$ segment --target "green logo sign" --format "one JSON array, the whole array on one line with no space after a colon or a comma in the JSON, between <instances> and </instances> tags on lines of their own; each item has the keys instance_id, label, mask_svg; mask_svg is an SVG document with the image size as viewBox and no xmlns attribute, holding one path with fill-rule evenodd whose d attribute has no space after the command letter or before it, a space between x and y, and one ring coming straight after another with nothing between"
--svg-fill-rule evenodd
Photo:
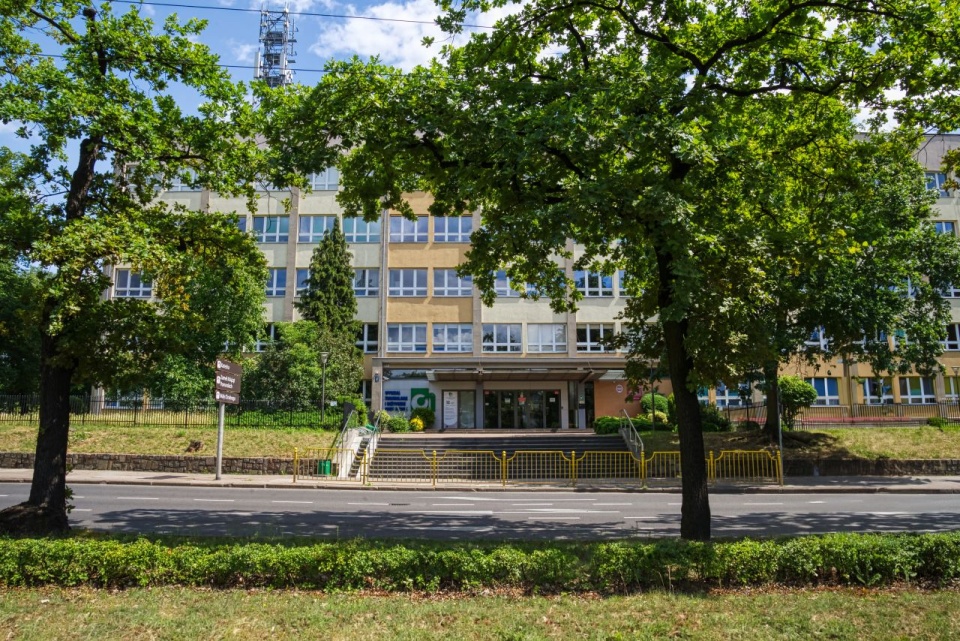
<instances>
[{"instance_id":1,"label":"green logo sign","mask_svg":"<svg viewBox=\"0 0 960 641\"><path fill-rule=\"evenodd\" d=\"M427 408L435 412L436 410L436 395L427 388L412 388L411 390L410 405L411 409Z\"/></svg>"}]
</instances>

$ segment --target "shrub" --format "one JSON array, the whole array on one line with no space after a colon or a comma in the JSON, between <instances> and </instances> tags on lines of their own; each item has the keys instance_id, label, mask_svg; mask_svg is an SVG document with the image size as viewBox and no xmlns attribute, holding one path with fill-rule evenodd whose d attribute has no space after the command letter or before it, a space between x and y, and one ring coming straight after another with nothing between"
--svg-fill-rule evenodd
<instances>
[{"instance_id":1,"label":"shrub","mask_svg":"<svg viewBox=\"0 0 960 641\"><path fill-rule=\"evenodd\" d=\"M647 412L639 415L633 419L636 428L646 430L671 430L674 426L669 421L667 414L665 412L657 411L653 413Z\"/></svg>"},{"instance_id":2,"label":"shrub","mask_svg":"<svg viewBox=\"0 0 960 641\"><path fill-rule=\"evenodd\" d=\"M732 425L730 419L722 413L718 407L708 404L701 404L701 419L704 432L726 432L731 430Z\"/></svg>"},{"instance_id":3,"label":"shrub","mask_svg":"<svg viewBox=\"0 0 960 641\"><path fill-rule=\"evenodd\" d=\"M427 408L414 408L411 413L411 422L415 419L420 419L423 427L432 428L435 426L436 420L436 416L434 410Z\"/></svg>"},{"instance_id":4,"label":"shrub","mask_svg":"<svg viewBox=\"0 0 960 641\"><path fill-rule=\"evenodd\" d=\"M667 414L669 410L669 403L668 398L666 395L658 393L649 393L642 396L641 401L640 401L642 413L649 414L652 409Z\"/></svg>"},{"instance_id":5,"label":"shrub","mask_svg":"<svg viewBox=\"0 0 960 641\"><path fill-rule=\"evenodd\" d=\"M399 433L410 432L410 423L404 416L391 416L387 422L387 428L390 432Z\"/></svg>"},{"instance_id":6,"label":"shrub","mask_svg":"<svg viewBox=\"0 0 960 641\"><path fill-rule=\"evenodd\" d=\"M929 417L927 420L927 425L938 428L938 429L942 429L948 425L948 421L946 419L939 417Z\"/></svg>"},{"instance_id":7,"label":"shrub","mask_svg":"<svg viewBox=\"0 0 960 641\"><path fill-rule=\"evenodd\" d=\"M762 428L761 424L755 421L751 420L741 420L737 425L737 431L760 431Z\"/></svg>"},{"instance_id":8,"label":"shrub","mask_svg":"<svg viewBox=\"0 0 960 641\"><path fill-rule=\"evenodd\" d=\"M410 429L415 432L422 432L424 429L424 425L423 420L419 417L414 417L409 421Z\"/></svg>"},{"instance_id":9,"label":"shrub","mask_svg":"<svg viewBox=\"0 0 960 641\"><path fill-rule=\"evenodd\" d=\"M613 416L603 416L595 418L593 426L595 433L601 435L618 433L620 425L620 418Z\"/></svg>"},{"instance_id":10,"label":"shrub","mask_svg":"<svg viewBox=\"0 0 960 641\"><path fill-rule=\"evenodd\" d=\"M818 398L817 391L811 384L796 376L784 376L779 378L778 383L781 413L784 427L792 430L796 418L802 410L811 406Z\"/></svg>"},{"instance_id":11,"label":"shrub","mask_svg":"<svg viewBox=\"0 0 960 641\"><path fill-rule=\"evenodd\" d=\"M381 429L385 429L387 425L390 418L391 418L389 413L382 409L380 409L375 413L373 418L374 424L378 425Z\"/></svg>"},{"instance_id":12,"label":"shrub","mask_svg":"<svg viewBox=\"0 0 960 641\"><path fill-rule=\"evenodd\" d=\"M667 398L668 408L667 412L668 418L671 425L677 425L678 421L677 422L676 402L675 397L672 392Z\"/></svg>"}]
</instances>

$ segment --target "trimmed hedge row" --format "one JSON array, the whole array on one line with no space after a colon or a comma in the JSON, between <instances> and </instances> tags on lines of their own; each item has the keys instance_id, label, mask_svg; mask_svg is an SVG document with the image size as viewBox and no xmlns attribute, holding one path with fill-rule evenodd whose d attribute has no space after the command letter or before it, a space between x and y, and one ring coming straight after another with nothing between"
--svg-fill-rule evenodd
<instances>
[{"instance_id":1,"label":"trimmed hedge row","mask_svg":"<svg viewBox=\"0 0 960 641\"><path fill-rule=\"evenodd\" d=\"M0 586L45 585L111 587L178 585L224 588L251 587L347 590L427 591L509 587L541 592L597 591L611 593L650 589L761 585L775 583L798 585L878 585L906 581L944 584L960 578L960 534L872 535L840 534L783 539L699 543L670 540L647 542L500 544L490 543L396 543L362 540L296 545L254 543L236 544L120 538L0 539Z\"/></svg>"}]
</instances>

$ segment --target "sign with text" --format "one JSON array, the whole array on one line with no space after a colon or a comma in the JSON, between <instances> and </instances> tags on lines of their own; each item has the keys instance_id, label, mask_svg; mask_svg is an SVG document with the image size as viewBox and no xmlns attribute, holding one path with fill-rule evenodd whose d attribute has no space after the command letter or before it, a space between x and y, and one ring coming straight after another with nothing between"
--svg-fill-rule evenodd
<instances>
[{"instance_id":1,"label":"sign with text","mask_svg":"<svg viewBox=\"0 0 960 641\"><path fill-rule=\"evenodd\" d=\"M459 409L458 400L458 391L443 391L443 424L444 428L452 428L457 426Z\"/></svg>"},{"instance_id":2,"label":"sign with text","mask_svg":"<svg viewBox=\"0 0 960 641\"><path fill-rule=\"evenodd\" d=\"M240 398L239 394L227 391L223 391L218 389L215 392L215 399L218 403L231 404L236 405L240 403Z\"/></svg>"},{"instance_id":3,"label":"sign with text","mask_svg":"<svg viewBox=\"0 0 960 641\"><path fill-rule=\"evenodd\" d=\"M215 365L216 374L215 379L215 399L219 402L230 404L239 404L239 398L241 386L242 374L242 369L239 364L223 359L217 359Z\"/></svg>"}]
</instances>

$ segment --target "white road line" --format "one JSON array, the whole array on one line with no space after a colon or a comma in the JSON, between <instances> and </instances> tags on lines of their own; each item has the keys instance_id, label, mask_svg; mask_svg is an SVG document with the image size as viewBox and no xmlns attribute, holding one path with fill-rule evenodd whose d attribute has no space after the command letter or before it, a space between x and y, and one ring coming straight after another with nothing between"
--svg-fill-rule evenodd
<instances>
[{"instance_id":1,"label":"white road line","mask_svg":"<svg viewBox=\"0 0 960 641\"><path fill-rule=\"evenodd\" d=\"M580 520L580 517L570 516L557 517L545 516L531 516L527 518L530 520Z\"/></svg>"},{"instance_id":2,"label":"white road line","mask_svg":"<svg viewBox=\"0 0 960 641\"><path fill-rule=\"evenodd\" d=\"M744 505L759 506L766 506L783 505L783 502L745 502Z\"/></svg>"},{"instance_id":3,"label":"white road line","mask_svg":"<svg viewBox=\"0 0 960 641\"><path fill-rule=\"evenodd\" d=\"M448 500L468 501L472 502L477 501L500 501L503 499L495 498L471 497L449 496L440 497L440 498Z\"/></svg>"},{"instance_id":4,"label":"white road line","mask_svg":"<svg viewBox=\"0 0 960 641\"><path fill-rule=\"evenodd\" d=\"M579 514L583 515L588 514L619 514L619 511L606 511L594 510L572 509L531 509L533 510L511 511L504 511L496 512L497 515L504 514Z\"/></svg>"},{"instance_id":5,"label":"white road line","mask_svg":"<svg viewBox=\"0 0 960 641\"><path fill-rule=\"evenodd\" d=\"M826 501L819 500L817 501L809 501L809 504L824 504L825 502Z\"/></svg>"},{"instance_id":6,"label":"white road line","mask_svg":"<svg viewBox=\"0 0 960 641\"><path fill-rule=\"evenodd\" d=\"M212 499L196 498L192 501L199 502L236 502L232 499Z\"/></svg>"},{"instance_id":7,"label":"white road line","mask_svg":"<svg viewBox=\"0 0 960 641\"><path fill-rule=\"evenodd\" d=\"M360 506L389 506L389 503L362 502L348 502L347 505Z\"/></svg>"},{"instance_id":8,"label":"white road line","mask_svg":"<svg viewBox=\"0 0 960 641\"><path fill-rule=\"evenodd\" d=\"M868 513L855 513L862 516L864 514L873 515L889 516L894 515L904 515L909 514L906 512L872 512Z\"/></svg>"},{"instance_id":9,"label":"white road line","mask_svg":"<svg viewBox=\"0 0 960 641\"><path fill-rule=\"evenodd\" d=\"M488 510L417 510L415 511L409 511L405 513L412 514L422 513L429 514L438 514L461 515L492 515L494 511Z\"/></svg>"},{"instance_id":10,"label":"white road line","mask_svg":"<svg viewBox=\"0 0 960 641\"><path fill-rule=\"evenodd\" d=\"M460 531L481 532L486 532L493 531L493 527L489 526L432 526L431 529L434 530Z\"/></svg>"},{"instance_id":11,"label":"white road line","mask_svg":"<svg viewBox=\"0 0 960 641\"><path fill-rule=\"evenodd\" d=\"M90 512L93 510L91 509L85 509L77 508L73 508L72 512Z\"/></svg>"},{"instance_id":12,"label":"white road line","mask_svg":"<svg viewBox=\"0 0 960 641\"><path fill-rule=\"evenodd\" d=\"M553 503L512 503L511 506L518 507L523 507L544 506L549 507L553 505Z\"/></svg>"},{"instance_id":13,"label":"white road line","mask_svg":"<svg viewBox=\"0 0 960 641\"><path fill-rule=\"evenodd\" d=\"M659 517L651 516L624 516L623 518L626 520L649 520L656 519Z\"/></svg>"},{"instance_id":14,"label":"white road line","mask_svg":"<svg viewBox=\"0 0 960 641\"><path fill-rule=\"evenodd\" d=\"M311 501L303 501L281 500L274 500L270 503L279 504L302 504L311 505L314 503Z\"/></svg>"},{"instance_id":15,"label":"white road line","mask_svg":"<svg viewBox=\"0 0 960 641\"><path fill-rule=\"evenodd\" d=\"M4 494L0 494L0 497L7 497L10 495Z\"/></svg>"},{"instance_id":16,"label":"white road line","mask_svg":"<svg viewBox=\"0 0 960 641\"><path fill-rule=\"evenodd\" d=\"M598 506L630 506L634 504L630 503L596 503L593 505Z\"/></svg>"},{"instance_id":17,"label":"white road line","mask_svg":"<svg viewBox=\"0 0 960 641\"><path fill-rule=\"evenodd\" d=\"M138 497L122 496L118 496L115 500L140 500L153 501L160 500L159 497Z\"/></svg>"},{"instance_id":18,"label":"white road line","mask_svg":"<svg viewBox=\"0 0 960 641\"><path fill-rule=\"evenodd\" d=\"M451 503L435 503L430 505L433 507L468 507L474 504Z\"/></svg>"},{"instance_id":19,"label":"white road line","mask_svg":"<svg viewBox=\"0 0 960 641\"><path fill-rule=\"evenodd\" d=\"M671 506L680 506L683 504L681 503L669 503L666 505Z\"/></svg>"}]
</instances>

